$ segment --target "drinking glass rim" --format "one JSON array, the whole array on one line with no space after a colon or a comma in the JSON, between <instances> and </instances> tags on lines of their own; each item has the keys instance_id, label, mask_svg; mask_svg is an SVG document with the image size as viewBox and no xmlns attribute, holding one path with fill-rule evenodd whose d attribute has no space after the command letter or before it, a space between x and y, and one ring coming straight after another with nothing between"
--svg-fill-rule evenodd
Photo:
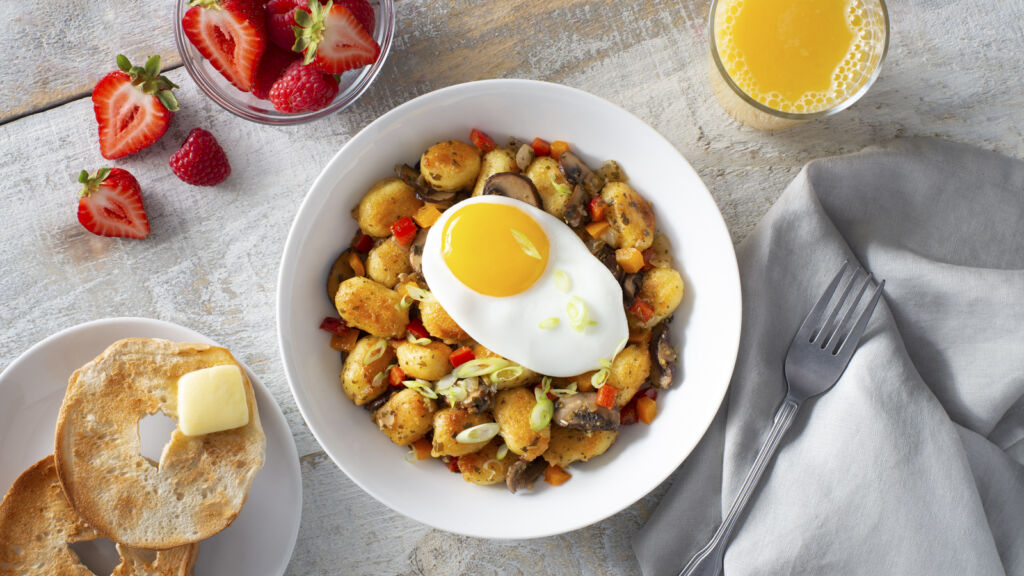
<instances>
[{"instance_id":1,"label":"drinking glass rim","mask_svg":"<svg viewBox=\"0 0 1024 576\"><path fill-rule=\"evenodd\" d=\"M860 99L874 83L879 75L888 51L890 35L890 23L887 6L885 0L876 0L881 7L884 35L882 51L877 63L866 82L855 92L848 97L830 108L821 111L802 113L794 113L773 109L754 99L737 86L725 68L720 58L717 48L714 20L715 12L720 0L712 0L708 17L708 34L712 57L718 72L733 92L748 104L763 112L776 117L795 120L810 120L830 116L846 109Z\"/></svg>"}]
</instances>

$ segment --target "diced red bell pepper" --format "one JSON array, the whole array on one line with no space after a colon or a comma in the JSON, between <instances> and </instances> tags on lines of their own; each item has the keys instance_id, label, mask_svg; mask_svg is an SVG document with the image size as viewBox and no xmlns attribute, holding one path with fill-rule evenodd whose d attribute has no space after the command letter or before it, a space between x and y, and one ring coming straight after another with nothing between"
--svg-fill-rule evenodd
<instances>
[{"instance_id":1,"label":"diced red bell pepper","mask_svg":"<svg viewBox=\"0 0 1024 576\"><path fill-rule=\"evenodd\" d=\"M532 147L537 157L550 155L551 151L551 145L546 141L536 136L531 143L531 147Z\"/></svg>"},{"instance_id":2,"label":"diced red bell pepper","mask_svg":"<svg viewBox=\"0 0 1024 576\"><path fill-rule=\"evenodd\" d=\"M596 196L591 199L589 205L588 205L591 216L591 220L594 222L599 222L605 220L606 216L605 211L607 206L600 196Z\"/></svg>"},{"instance_id":3,"label":"diced red bell pepper","mask_svg":"<svg viewBox=\"0 0 1024 576\"><path fill-rule=\"evenodd\" d=\"M388 380L390 385L394 387L401 387L405 385L403 383L406 378L406 375L402 369L398 366L392 366L388 374Z\"/></svg>"},{"instance_id":4,"label":"diced red bell pepper","mask_svg":"<svg viewBox=\"0 0 1024 576\"><path fill-rule=\"evenodd\" d=\"M475 359L475 355L470 348L466 346L462 346L451 353L449 359L453 367L456 368L464 363Z\"/></svg>"},{"instance_id":5,"label":"diced red bell pepper","mask_svg":"<svg viewBox=\"0 0 1024 576\"><path fill-rule=\"evenodd\" d=\"M374 241L372 237L366 234L360 234L354 240L352 245L355 250L365 254L369 252L374 247Z\"/></svg>"},{"instance_id":6,"label":"diced red bell pepper","mask_svg":"<svg viewBox=\"0 0 1024 576\"><path fill-rule=\"evenodd\" d=\"M412 448L415 452L416 460L424 460L431 457L432 446L431 441L425 438L421 438L412 444Z\"/></svg>"},{"instance_id":7,"label":"diced red bell pepper","mask_svg":"<svg viewBox=\"0 0 1024 576\"><path fill-rule=\"evenodd\" d=\"M347 327L345 323L340 318L325 317L318 328L334 334L341 335L346 331Z\"/></svg>"},{"instance_id":8,"label":"diced red bell pepper","mask_svg":"<svg viewBox=\"0 0 1024 576\"><path fill-rule=\"evenodd\" d=\"M452 472L457 473L461 473L459 466L459 457L449 457L447 461L445 462L448 469Z\"/></svg>"},{"instance_id":9,"label":"diced red bell pepper","mask_svg":"<svg viewBox=\"0 0 1024 576\"><path fill-rule=\"evenodd\" d=\"M426 329L421 321L417 319L413 319L407 326L407 329L414 337L419 338L430 338L430 334Z\"/></svg>"},{"instance_id":10,"label":"diced red bell pepper","mask_svg":"<svg viewBox=\"0 0 1024 576\"><path fill-rule=\"evenodd\" d=\"M628 310L643 323L647 323L654 314L654 310L650 304L641 298L636 298L634 303Z\"/></svg>"},{"instance_id":11,"label":"diced red bell pepper","mask_svg":"<svg viewBox=\"0 0 1024 576\"><path fill-rule=\"evenodd\" d=\"M414 241L418 231L418 229L411 217L404 217L391 225L391 230L397 242L403 246L408 246Z\"/></svg>"},{"instance_id":12,"label":"diced red bell pepper","mask_svg":"<svg viewBox=\"0 0 1024 576\"><path fill-rule=\"evenodd\" d=\"M636 424L638 420L636 408L636 404L635 399L620 410L620 426L626 426Z\"/></svg>"},{"instance_id":13,"label":"diced red bell pepper","mask_svg":"<svg viewBox=\"0 0 1024 576\"><path fill-rule=\"evenodd\" d=\"M474 145L485 153L495 149L495 144L493 139L485 133L475 128L471 130L470 137L471 140Z\"/></svg>"},{"instance_id":14,"label":"diced red bell pepper","mask_svg":"<svg viewBox=\"0 0 1024 576\"><path fill-rule=\"evenodd\" d=\"M599 389L597 394L596 403L600 406L610 409L614 407L618 391L616 387L609 384L606 384Z\"/></svg>"},{"instance_id":15,"label":"diced red bell pepper","mask_svg":"<svg viewBox=\"0 0 1024 576\"><path fill-rule=\"evenodd\" d=\"M644 263L643 270L648 270L653 267L652 258L656 255L655 251L652 247L643 251L643 255Z\"/></svg>"}]
</instances>

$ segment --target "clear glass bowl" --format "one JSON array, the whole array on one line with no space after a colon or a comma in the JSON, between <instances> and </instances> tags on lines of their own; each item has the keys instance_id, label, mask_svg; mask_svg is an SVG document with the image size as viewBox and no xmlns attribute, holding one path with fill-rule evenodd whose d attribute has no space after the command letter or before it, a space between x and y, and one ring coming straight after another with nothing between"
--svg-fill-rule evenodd
<instances>
[{"instance_id":1,"label":"clear glass bowl","mask_svg":"<svg viewBox=\"0 0 1024 576\"><path fill-rule=\"evenodd\" d=\"M357 100L370 86L381 70L391 47L395 26L394 0L371 0L376 16L376 23L373 36L381 48L380 56L374 64L355 70L349 71L342 75L338 94L329 106L319 110L301 113L283 113L274 109L270 101L258 99L250 93L241 92L227 81L199 52L186 37L181 26L182 18L188 9L187 0L176 0L174 30L176 46L185 68L203 93L229 112L250 121L271 125L295 125L319 119L346 108Z\"/></svg>"}]
</instances>

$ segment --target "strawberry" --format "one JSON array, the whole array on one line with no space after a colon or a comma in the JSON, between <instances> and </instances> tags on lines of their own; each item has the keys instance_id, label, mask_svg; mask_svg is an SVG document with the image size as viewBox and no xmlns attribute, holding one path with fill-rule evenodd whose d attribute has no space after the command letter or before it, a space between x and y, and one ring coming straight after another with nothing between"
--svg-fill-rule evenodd
<instances>
[{"instance_id":1,"label":"strawberry","mask_svg":"<svg viewBox=\"0 0 1024 576\"><path fill-rule=\"evenodd\" d=\"M264 8L265 12L265 21L268 37L271 42L282 49L290 51L296 40L296 36L293 29L295 25L294 14L298 8L307 8L307 0L269 0Z\"/></svg>"},{"instance_id":2,"label":"strawberry","mask_svg":"<svg viewBox=\"0 0 1024 576\"><path fill-rule=\"evenodd\" d=\"M317 69L330 74L338 74L373 63L379 58L380 48L373 38L360 24L349 9L343 6L335 4L330 0L323 6L316 0L309 0L309 12L299 9L295 13L297 40L292 50L304 52L303 62L307 64L312 63Z\"/></svg>"},{"instance_id":3,"label":"strawberry","mask_svg":"<svg viewBox=\"0 0 1024 576\"><path fill-rule=\"evenodd\" d=\"M78 220L90 232L102 236L144 239L150 234L150 228L142 200L140 187L136 179L128 171L118 168L102 168L90 176L84 169L77 180L83 184L78 207Z\"/></svg>"},{"instance_id":4,"label":"strawberry","mask_svg":"<svg viewBox=\"0 0 1024 576\"><path fill-rule=\"evenodd\" d=\"M334 98L338 92L339 83L337 78L332 75L323 73L311 66L304 65L301 61L296 60L286 69L284 73L274 84L270 92L269 98L277 110L286 113L308 112L325 108Z\"/></svg>"},{"instance_id":5,"label":"strawberry","mask_svg":"<svg viewBox=\"0 0 1024 576\"><path fill-rule=\"evenodd\" d=\"M268 45L267 49L263 56L251 91L254 96L261 99L268 99L271 88L274 83L291 63L299 59L300 55L279 48L275 45Z\"/></svg>"},{"instance_id":6,"label":"strawberry","mask_svg":"<svg viewBox=\"0 0 1024 576\"><path fill-rule=\"evenodd\" d=\"M237 88L245 92L250 91L261 58L267 42L263 15L260 11L262 4L259 0L189 0L190 7L182 20L182 29L191 42L208 61L228 80Z\"/></svg>"},{"instance_id":7,"label":"strawberry","mask_svg":"<svg viewBox=\"0 0 1024 576\"><path fill-rule=\"evenodd\" d=\"M367 0L337 0L336 4L348 8L366 32L372 36L375 29L375 14L372 7Z\"/></svg>"},{"instance_id":8,"label":"strawberry","mask_svg":"<svg viewBox=\"0 0 1024 576\"><path fill-rule=\"evenodd\" d=\"M170 157L169 163L173 173L186 183L198 186L212 186L223 182L229 175L231 171L227 156L219 144L211 133L201 128L193 128L179 150Z\"/></svg>"},{"instance_id":9,"label":"strawberry","mask_svg":"<svg viewBox=\"0 0 1024 576\"><path fill-rule=\"evenodd\" d=\"M92 94L93 107L99 130L100 153L107 159L116 159L139 151L153 144L166 132L175 111L179 109L178 103L171 90L179 87L160 74L160 56L153 56L147 60L145 67L133 66L125 56L119 54L116 59L119 70L108 73L96 85Z\"/></svg>"}]
</instances>

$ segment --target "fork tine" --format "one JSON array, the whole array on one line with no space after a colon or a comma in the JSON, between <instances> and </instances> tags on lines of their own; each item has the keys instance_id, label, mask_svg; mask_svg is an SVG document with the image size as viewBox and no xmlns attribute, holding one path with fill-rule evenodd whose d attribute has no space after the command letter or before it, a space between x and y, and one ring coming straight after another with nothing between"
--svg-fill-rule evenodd
<instances>
[{"instance_id":1,"label":"fork tine","mask_svg":"<svg viewBox=\"0 0 1024 576\"><path fill-rule=\"evenodd\" d=\"M844 261L842 266L829 285L810 312L808 314L797 332L796 338L804 338L809 342L813 341L817 334L814 330L821 325L821 319L842 278L846 272L849 266L849 261Z\"/></svg>"},{"instance_id":2,"label":"fork tine","mask_svg":"<svg viewBox=\"0 0 1024 576\"><path fill-rule=\"evenodd\" d=\"M885 283L884 279L876 288L871 299L863 311L858 318L856 323L848 335L838 346L834 353L846 356L852 355L853 350L855 350L863 334L875 308L882 296Z\"/></svg>"},{"instance_id":3,"label":"fork tine","mask_svg":"<svg viewBox=\"0 0 1024 576\"><path fill-rule=\"evenodd\" d=\"M824 349L830 346L834 348L838 348L846 334L850 332L850 327L854 313L857 309L863 295L873 279L870 274L866 274L864 281L860 283L860 287L855 297L848 299L847 297L857 278L856 274L852 280L836 309L837 312L848 303L848 307L842 319L835 325L833 330L821 341L821 348Z\"/></svg>"},{"instance_id":4,"label":"fork tine","mask_svg":"<svg viewBox=\"0 0 1024 576\"><path fill-rule=\"evenodd\" d=\"M859 267L855 267L852 275L847 283L840 297L832 309L827 319L818 334L815 340L820 342L822 349L826 346L827 342L832 339L835 334L842 325L842 322L836 322L839 315L849 298L850 294L857 282L862 271Z\"/></svg>"}]
</instances>

